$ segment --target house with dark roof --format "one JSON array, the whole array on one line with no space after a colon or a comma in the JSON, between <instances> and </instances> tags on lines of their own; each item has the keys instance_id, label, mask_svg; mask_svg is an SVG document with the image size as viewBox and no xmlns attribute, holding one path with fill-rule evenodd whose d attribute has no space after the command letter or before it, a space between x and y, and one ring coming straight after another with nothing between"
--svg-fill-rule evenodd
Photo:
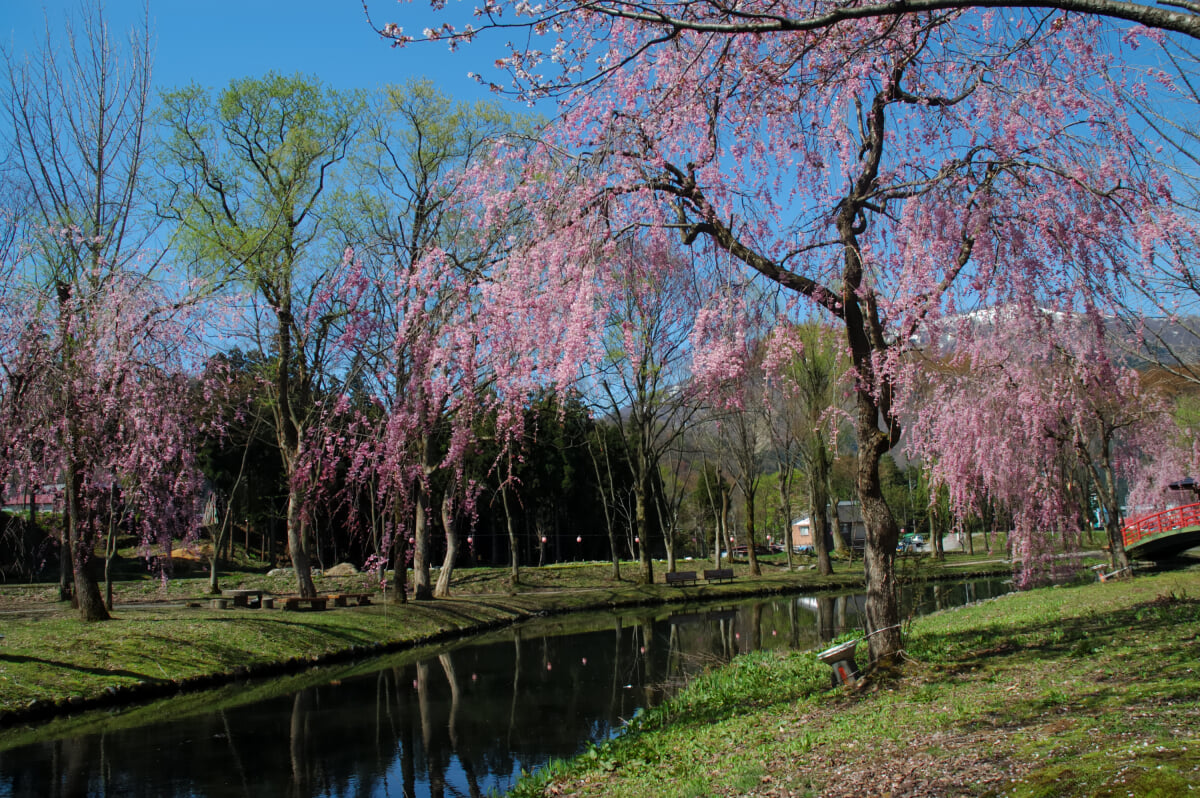
<instances>
[{"instance_id":1,"label":"house with dark roof","mask_svg":"<svg viewBox=\"0 0 1200 798\"><path fill-rule=\"evenodd\" d=\"M860 550L865 547L865 524L863 520L860 503L856 501L841 501L836 506L837 531L847 545ZM792 520L791 529L791 544L795 551L810 551L814 546L810 515ZM827 550L833 550L834 544L831 530L826 530L825 539Z\"/></svg>"}]
</instances>

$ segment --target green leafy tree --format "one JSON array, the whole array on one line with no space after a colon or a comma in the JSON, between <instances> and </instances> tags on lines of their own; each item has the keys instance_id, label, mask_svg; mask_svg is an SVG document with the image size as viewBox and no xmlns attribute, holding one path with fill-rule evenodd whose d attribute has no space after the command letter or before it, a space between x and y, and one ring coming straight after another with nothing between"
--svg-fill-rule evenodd
<instances>
[{"instance_id":1,"label":"green leafy tree","mask_svg":"<svg viewBox=\"0 0 1200 798\"><path fill-rule=\"evenodd\" d=\"M833 528L835 546L842 547L842 540L837 531L836 499L831 495L830 487L834 458L835 432L845 421L843 378L850 364L836 334L831 328L815 323L805 323L794 330L801 350L782 370L779 388L782 420L794 445L807 493L811 524L819 574L830 574L832 569L825 540L825 531ZM833 518L828 516L832 504Z\"/></svg>"},{"instance_id":2,"label":"green leafy tree","mask_svg":"<svg viewBox=\"0 0 1200 798\"><path fill-rule=\"evenodd\" d=\"M163 184L160 211L176 225L176 245L191 256L200 274L216 289L244 288L249 304L244 314L248 338L263 357L262 386L269 398L282 466L289 483L286 516L288 543L301 595L316 595L311 573L312 543L303 510L305 487L297 478L306 436L317 419L317 399L329 389L333 340L346 314L348 267L341 256L325 202L361 120L363 105L360 94L325 88L314 78L273 74L236 80L218 94L195 85L164 94L161 120L166 136L159 155Z\"/></svg>"}]
</instances>

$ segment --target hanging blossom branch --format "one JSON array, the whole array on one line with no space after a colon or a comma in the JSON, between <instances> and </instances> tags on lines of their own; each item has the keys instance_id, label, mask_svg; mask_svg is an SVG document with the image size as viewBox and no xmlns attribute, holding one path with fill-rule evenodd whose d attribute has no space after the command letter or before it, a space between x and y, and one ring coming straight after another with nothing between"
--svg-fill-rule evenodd
<instances>
[{"instance_id":1,"label":"hanging blossom branch","mask_svg":"<svg viewBox=\"0 0 1200 798\"><path fill-rule=\"evenodd\" d=\"M1156 38L1166 31L1200 40L1200 4L1194 0L1160 0L1156 3L1139 3L1122 0L889 0L885 2L765 3L689 2L631 2L560 0L533 5L526 1L487 0L473 10L474 24L456 25L448 21L414 35L395 22L373 23L368 0L363 0L364 11L373 27L396 46L428 41L446 42L453 49L489 32L524 32L528 37L559 36L546 51L510 43L511 55L497 62L527 86L537 86L533 96L584 87L621 71L641 57L671 43L687 32L721 36L820 33L848 24L949 12L1015 9L1051 10L1134 23L1127 36L1147 35ZM600 50L600 56L582 42L559 35L569 29L605 26L628 44L628 32L613 23L632 23L647 32L631 47ZM561 80L547 81L536 70L545 62L557 63L565 71ZM430 5L439 12L445 8L444 0L434 0ZM513 16L504 20L505 11Z\"/></svg>"}]
</instances>

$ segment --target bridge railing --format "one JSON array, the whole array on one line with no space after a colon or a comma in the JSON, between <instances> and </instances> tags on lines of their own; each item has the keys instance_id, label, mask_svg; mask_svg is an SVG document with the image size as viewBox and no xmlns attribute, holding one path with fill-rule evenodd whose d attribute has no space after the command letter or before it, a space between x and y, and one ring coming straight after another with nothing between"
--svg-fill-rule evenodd
<instances>
[{"instance_id":1,"label":"bridge railing","mask_svg":"<svg viewBox=\"0 0 1200 798\"><path fill-rule=\"evenodd\" d=\"M1173 508L1136 519L1126 524L1123 530L1124 545L1128 547L1136 544L1145 538L1159 533L1187 527L1200 526L1200 503Z\"/></svg>"}]
</instances>

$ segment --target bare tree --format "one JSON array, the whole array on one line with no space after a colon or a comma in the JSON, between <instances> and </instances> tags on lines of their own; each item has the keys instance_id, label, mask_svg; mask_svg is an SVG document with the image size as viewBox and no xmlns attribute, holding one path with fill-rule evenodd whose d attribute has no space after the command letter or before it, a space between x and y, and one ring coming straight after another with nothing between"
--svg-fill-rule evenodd
<instances>
[{"instance_id":1,"label":"bare tree","mask_svg":"<svg viewBox=\"0 0 1200 798\"><path fill-rule=\"evenodd\" d=\"M682 273L671 267L672 258L680 257L659 241L629 243L617 257L626 262L618 271L620 278L631 282L654 279L655 290L648 295L628 283L612 313L607 339L606 371L598 379L605 400L604 411L621 433L620 438L633 471L637 543L642 582L652 582L649 514L658 491L654 485L660 478L659 469L667 453L682 436L700 408L695 389L687 374L690 356L689 339L695 312L699 305L696 287L682 278Z\"/></svg>"},{"instance_id":2,"label":"bare tree","mask_svg":"<svg viewBox=\"0 0 1200 798\"><path fill-rule=\"evenodd\" d=\"M6 72L3 105L9 177L27 200L20 237L29 250L30 272L24 275L36 293L58 304L62 335L53 368L62 375L73 374L78 341L65 309L103 291L113 275L134 269L147 275L156 265L145 257L156 227L146 213L143 174L148 155L147 131L152 61L148 20L131 31L123 44L111 35L99 3L84 5L77 16L59 24L47 18L45 36L37 53L22 59L5 47L1 51ZM64 482L66 502L63 555L71 564L74 585L60 584L61 593L73 592L85 620L97 620L109 617L99 590L98 560L93 551L95 540L83 530L81 494L83 453L75 450L76 403L71 378L63 376L53 401L61 416L59 448L63 453L60 472L50 476Z\"/></svg>"}]
</instances>

